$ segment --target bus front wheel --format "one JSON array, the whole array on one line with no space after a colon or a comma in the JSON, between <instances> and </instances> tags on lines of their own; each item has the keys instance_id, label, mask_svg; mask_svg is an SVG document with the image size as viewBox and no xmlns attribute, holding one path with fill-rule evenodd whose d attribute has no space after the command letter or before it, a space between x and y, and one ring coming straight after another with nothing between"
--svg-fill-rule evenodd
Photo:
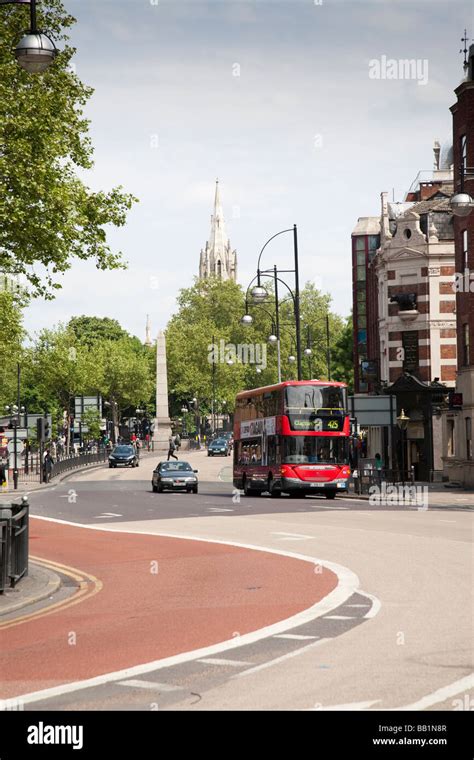
<instances>
[{"instance_id":1,"label":"bus front wheel","mask_svg":"<svg viewBox=\"0 0 474 760\"><path fill-rule=\"evenodd\" d=\"M325 491L325 495L327 499L334 499L336 495L336 490L332 489L330 490Z\"/></svg>"}]
</instances>

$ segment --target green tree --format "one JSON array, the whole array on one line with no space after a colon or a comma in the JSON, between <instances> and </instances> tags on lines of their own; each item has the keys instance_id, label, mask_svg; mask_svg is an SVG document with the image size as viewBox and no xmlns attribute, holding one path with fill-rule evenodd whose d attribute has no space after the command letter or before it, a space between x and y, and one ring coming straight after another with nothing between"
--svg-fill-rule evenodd
<instances>
[{"instance_id":1,"label":"green tree","mask_svg":"<svg viewBox=\"0 0 474 760\"><path fill-rule=\"evenodd\" d=\"M167 332L168 376L172 399L171 411L172 415L180 415L182 403L195 397L199 399L201 412L209 413L212 405L213 385L216 391L215 396L219 402L225 401L229 410L233 410L237 392L243 389L277 383L277 350L275 345L267 346L268 336L275 331L275 317L271 281L264 282L269 295L266 303L254 306L245 303L245 295L241 287L233 282L209 278L181 291L178 300L178 310L168 323ZM308 328L312 351L311 362L303 355L303 379L313 378L328 379L328 362L326 316L329 320L329 360L332 380L346 381L342 338L346 329L344 319L330 310L331 296L320 292L312 283L307 283L301 291L300 299L302 351L307 346ZM297 379L297 364L289 362L288 357L296 354L294 311L292 296L282 288L279 294L282 379ZM220 350L227 345L246 345L258 350L267 353L258 374L256 364L235 361L230 367L226 361L227 353ZM247 309L254 320L250 326L243 326L239 320ZM213 371L211 347L213 337L218 347L217 362Z\"/></svg>"},{"instance_id":2,"label":"green tree","mask_svg":"<svg viewBox=\"0 0 474 760\"><path fill-rule=\"evenodd\" d=\"M107 317L101 318L82 315L82 316L71 318L68 323L68 327L74 334L79 342L91 346L97 342L103 340L118 340L124 337L128 337L127 333L121 326L117 320Z\"/></svg>"},{"instance_id":3,"label":"green tree","mask_svg":"<svg viewBox=\"0 0 474 760\"><path fill-rule=\"evenodd\" d=\"M0 292L0 414L3 414L5 405L16 401L17 395L17 365L21 362L23 357L22 342L25 334L22 324L22 314L20 300L13 294L7 290Z\"/></svg>"},{"instance_id":4,"label":"green tree","mask_svg":"<svg viewBox=\"0 0 474 760\"><path fill-rule=\"evenodd\" d=\"M107 192L90 190L75 172L91 169L93 149L88 135L89 123L84 116L84 107L94 91L81 82L70 65L75 50L68 45L67 31L76 20L65 12L62 0L42 0L38 8L38 27L48 30L61 50L52 66L42 75L31 75L18 66L12 53L12 43L20 38L28 23L29 6L1 6L0 43L0 271L23 274L29 281L32 293L50 298L59 286L57 276L69 269L74 259L93 260L98 268L103 270L124 267L121 255L112 252L106 240L106 225L122 226L135 199L118 187Z\"/></svg>"},{"instance_id":5,"label":"green tree","mask_svg":"<svg viewBox=\"0 0 474 760\"><path fill-rule=\"evenodd\" d=\"M112 420L117 429L121 412L131 407L137 407L151 396L154 386L154 379L146 347L142 346L137 350L136 340L129 337L124 337L117 340L106 340L98 342L91 350L95 365L99 373L98 388L110 406Z\"/></svg>"},{"instance_id":6,"label":"green tree","mask_svg":"<svg viewBox=\"0 0 474 760\"><path fill-rule=\"evenodd\" d=\"M83 427L88 429L84 432L83 430L83 439L87 441L92 440L98 440L101 433L101 416L98 410L93 408L87 408L81 416L81 422Z\"/></svg>"}]
</instances>

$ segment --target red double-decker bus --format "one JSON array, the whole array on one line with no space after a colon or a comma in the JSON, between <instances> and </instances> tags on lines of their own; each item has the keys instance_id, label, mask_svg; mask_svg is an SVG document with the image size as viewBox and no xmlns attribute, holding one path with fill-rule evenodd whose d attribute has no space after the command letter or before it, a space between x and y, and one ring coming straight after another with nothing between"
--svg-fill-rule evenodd
<instances>
[{"instance_id":1,"label":"red double-decker bus","mask_svg":"<svg viewBox=\"0 0 474 760\"><path fill-rule=\"evenodd\" d=\"M237 395L234 423L234 462L233 481L236 488L243 489L246 495L257 495L266 491L275 497L285 493L299 496L320 493L331 499L339 492L345 492L350 473L348 454L348 445L350 433L350 418L347 412L347 387L342 382L308 381L290 381L242 392Z\"/></svg>"}]
</instances>

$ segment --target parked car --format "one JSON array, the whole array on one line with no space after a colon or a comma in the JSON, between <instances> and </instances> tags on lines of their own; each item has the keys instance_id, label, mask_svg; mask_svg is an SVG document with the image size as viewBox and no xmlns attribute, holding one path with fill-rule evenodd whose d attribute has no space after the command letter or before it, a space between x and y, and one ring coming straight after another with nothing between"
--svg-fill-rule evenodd
<instances>
[{"instance_id":1,"label":"parked car","mask_svg":"<svg viewBox=\"0 0 474 760\"><path fill-rule=\"evenodd\" d=\"M177 460L179 461L163 461L159 463L153 472L151 484L153 492L162 492L167 489L170 490L185 490L188 492L198 493L198 478L197 476L198 470L193 469L189 463Z\"/></svg>"},{"instance_id":2,"label":"parked car","mask_svg":"<svg viewBox=\"0 0 474 760\"><path fill-rule=\"evenodd\" d=\"M139 462L135 447L131 445L120 444L114 447L114 448L109 456L109 468L122 466L139 467Z\"/></svg>"},{"instance_id":3,"label":"parked car","mask_svg":"<svg viewBox=\"0 0 474 760\"><path fill-rule=\"evenodd\" d=\"M208 456L215 456L217 455L226 456L230 454L230 448L227 441L222 438L220 438L213 441L209 444L208 451Z\"/></svg>"}]
</instances>

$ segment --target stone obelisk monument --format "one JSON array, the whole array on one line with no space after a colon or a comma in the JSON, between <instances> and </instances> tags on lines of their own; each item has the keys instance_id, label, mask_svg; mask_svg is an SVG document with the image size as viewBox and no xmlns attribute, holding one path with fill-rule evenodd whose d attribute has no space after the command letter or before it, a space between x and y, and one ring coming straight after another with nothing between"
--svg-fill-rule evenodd
<instances>
[{"instance_id":1,"label":"stone obelisk monument","mask_svg":"<svg viewBox=\"0 0 474 760\"><path fill-rule=\"evenodd\" d=\"M166 349L166 339L163 331L159 331L157 339L156 378L156 415L153 435L154 451L168 451L169 445L169 438L171 435L171 428L169 416L168 393L167 368Z\"/></svg>"}]
</instances>

